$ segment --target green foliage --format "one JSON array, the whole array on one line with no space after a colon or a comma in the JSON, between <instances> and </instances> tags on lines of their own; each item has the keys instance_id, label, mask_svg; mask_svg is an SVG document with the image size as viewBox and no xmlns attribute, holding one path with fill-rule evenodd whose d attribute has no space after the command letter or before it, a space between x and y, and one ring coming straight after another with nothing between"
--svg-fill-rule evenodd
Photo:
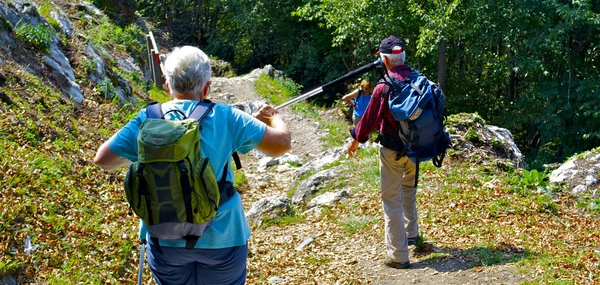
<instances>
[{"instance_id":1,"label":"green foliage","mask_svg":"<svg viewBox=\"0 0 600 285\"><path fill-rule=\"evenodd\" d=\"M255 89L257 93L267 100L270 104L275 105L279 105L286 102L294 97L298 95L298 92L301 87L293 82L291 79L285 78L279 78L275 79L263 73L255 83Z\"/></svg>"},{"instance_id":2,"label":"green foliage","mask_svg":"<svg viewBox=\"0 0 600 285\"><path fill-rule=\"evenodd\" d=\"M540 172L534 169L530 171L524 170L521 175L513 177L509 183L515 186L515 192L521 195L526 196L531 195L532 191L536 191L540 193L550 193L549 181L548 176L548 171Z\"/></svg>"},{"instance_id":3,"label":"green foliage","mask_svg":"<svg viewBox=\"0 0 600 285\"><path fill-rule=\"evenodd\" d=\"M577 206L582 209L584 209L593 213L600 214L600 199L598 198L593 197L589 196L584 196L581 201L577 202Z\"/></svg>"},{"instance_id":4,"label":"green foliage","mask_svg":"<svg viewBox=\"0 0 600 285\"><path fill-rule=\"evenodd\" d=\"M110 79L106 78L102 83L98 84L97 88L100 94L104 96L107 99L112 99L116 97L117 97L117 90Z\"/></svg>"},{"instance_id":5,"label":"green foliage","mask_svg":"<svg viewBox=\"0 0 600 285\"><path fill-rule=\"evenodd\" d=\"M108 47L128 52L130 54L136 59L145 58L145 35L141 28L134 24L130 24L124 27L121 27L109 21L109 18L102 18L99 25L83 17L79 25L93 25L98 26L94 29L87 30L87 36L94 44L99 46Z\"/></svg>"},{"instance_id":6,"label":"green foliage","mask_svg":"<svg viewBox=\"0 0 600 285\"><path fill-rule=\"evenodd\" d=\"M56 12L57 10L53 3L49 1L46 1L39 5L38 11L54 29L54 30L59 31L61 27L60 28L60 23L52 17L51 16L51 12Z\"/></svg>"},{"instance_id":7,"label":"green foliage","mask_svg":"<svg viewBox=\"0 0 600 285\"><path fill-rule=\"evenodd\" d=\"M148 94L150 98L152 101L164 103L172 99L165 90L162 89L155 86L157 85L153 84L152 83L150 90L148 90Z\"/></svg>"},{"instance_id":8,"label":"green foliage","mask_svg":"<svg viewBox=\"0 0 600 285\"><path fill-rule=\"evenodd\" d=\"M181 43L196 43L209 53L229 61L242 72L271 63L308 89L321 85L373 60L373 55L382 38L394 33L404 40L408 64L417 68L434 81L440 76L445 77L446 104L450 113L478 113L490 123L509 128L532 169L540 169L544 163L560 161L573 154L600 145L600 112L595 101L600 92L600 51L600 15L597 3L587 0L573 2L520 0L513 1L459 0L431 2L408 0L401 5L385 2L337 0L327 1L301 0L271 1L199 1L187 0L172 2L138 0L141 12L177 29L172 33ZM314 103L327 106L339 99L338 90L324 92L314 98ZM438 63L442 59L446 65L444 73L438 75ZM439 54L442 39L446 45L445 53Z\"/></svg>"},{"instance_id":9,"label":"green foliage","mask_svg":"<svg viewBox=\"0 0 600 285\"><path fill-rule=\"evenodd\" d=\"M46 52L49 52L49 49L52 42L54 40L55 34L52 28L44 26L42 23L36 26L33 26L27 23L23 23L19 22L16 26L15 33L17 39L28 43L32 45L39 50Z\"/></svg>"}]
</instances>

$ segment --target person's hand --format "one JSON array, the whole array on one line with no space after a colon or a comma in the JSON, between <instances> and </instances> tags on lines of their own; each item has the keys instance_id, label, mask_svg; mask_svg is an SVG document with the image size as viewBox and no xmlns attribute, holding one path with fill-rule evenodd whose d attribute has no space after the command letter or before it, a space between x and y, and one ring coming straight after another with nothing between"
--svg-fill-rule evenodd
<instances>
[{"instance_id":1,"label":"person's hand","mask_svg":"<svg viewBox=\"0 0 600 285\"><path fill-rule=\"evenodd\" d=\"M273 118L277 113L277 110L273 107L269 105L266 105L256 112L252 114L252 116L268 125L269 126L271 126L271 122Z\"/></svg>"},{"instance_id":2,"label":"person's hand","mask_svg":"<svg viewBox=\"0 0 600 285\"><path fill-rule=\"evenodd\" d=\"M347 152L350 157L352 157L354 156L359 145L359 141L358 141L354 139L349 145L347 149Z\"/></svg>"}]
</instances>

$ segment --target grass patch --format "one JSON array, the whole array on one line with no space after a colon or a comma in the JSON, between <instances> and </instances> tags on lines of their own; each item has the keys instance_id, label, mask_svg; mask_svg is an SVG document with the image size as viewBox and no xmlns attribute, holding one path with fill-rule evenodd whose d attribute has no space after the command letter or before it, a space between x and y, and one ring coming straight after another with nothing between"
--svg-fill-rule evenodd
<instances>
[{"instance_id":1,"label":"grass patch","mask_svg":"<svg viewBox=\"0 0 600 285\"><path fill-rule=\"evenodd\" d=\"M266 74L262 74L255 82L255 89L257 93L267 100L269 104L276 105L280 105L299 95L299 93L301 86L294 83L291 79L281 78L272 78Z\"/></svg>"},{"instance_id":2,"label":"grass patch","mask_svg":"<svg viewBox=\"0 0 600 285\"><path fill-rule=\"evenodd\" d=\"M263 218L261 226L262 230L263 229L273 226L284 227L291 225L300 223L304 223L305 221L304 217L297 215L296 214L295 210L289 210L288 212L281 216L277 218L271 218L267 217Z\"/></svg>"},{"instance_id":3,"label":"grass patch","mask_svg":"<svg viewBox=\"0 0 600 285\"><path fill-rule=\"evenodd\" d=\"M147 91L149 96L152 101L163 103L164 103L173 99L169 96L167 91L157 87L155 84L152 84L150 89Z\"/></svg>"},{"instance_id":4,"label":"grass patch","mask_svg":"<svg viewBox=\"0 0 600 285\"><path fill-rule=\"evenodd\" d=\"M352 215L347 215L342 217L338 221L339 225L347 232L351 234L361 231L370 227L377 223L381 218L379 217L374 217L366 215L358 215L360 216Z\"/></svg>"}]
</instances>

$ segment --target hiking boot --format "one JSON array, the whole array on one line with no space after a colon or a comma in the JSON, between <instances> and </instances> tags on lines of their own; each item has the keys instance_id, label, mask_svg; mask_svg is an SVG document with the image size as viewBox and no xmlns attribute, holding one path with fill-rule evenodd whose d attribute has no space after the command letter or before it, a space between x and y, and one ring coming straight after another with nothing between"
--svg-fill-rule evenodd
<instances>
[{"instance_id":1,"label":"hiking boot","mask_svg":"<svg viewBox=\"0 0 600 285\"><path fill-rule=\"evenodd\" d=\"M417 245L417 243L419 243L422 239L421 235L420 234L415 237L411 238L409 238L407 239L409 247L411 245Z\"/></svg>"},{"instance_id":2,"label":"hiking boot","mask_svg":"<svg viewBox=\"0 0 600 285\"><path fill-rule=\"evenodd\" d=\"M410 262L397 262L393 261L389 258L384 261L385 266L397 269L406 269L411 267Z\"/></svg>"}]
</instances>

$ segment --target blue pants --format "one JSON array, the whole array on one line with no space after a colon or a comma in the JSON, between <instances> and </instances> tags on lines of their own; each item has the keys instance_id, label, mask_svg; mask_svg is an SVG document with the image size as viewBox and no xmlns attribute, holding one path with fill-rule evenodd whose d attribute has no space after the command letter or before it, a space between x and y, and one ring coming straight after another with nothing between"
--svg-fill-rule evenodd
<instances>
[{"instance_id":1,"label":"blue pants","mask_svg":"<svg viewBox=\"0 0 600 285\"><path fill-rule=\"evenodd\" d=\"M158 285L179 284L222 284L241 285L245 284L246 276L246 264L248 249L247 244L243 246L219 249L193 249L189 250L184 248L170 247L161 247L163 254L158 253L153 245L148 244L148 262L152 273Z\"/></svg>"}]
</instances>

